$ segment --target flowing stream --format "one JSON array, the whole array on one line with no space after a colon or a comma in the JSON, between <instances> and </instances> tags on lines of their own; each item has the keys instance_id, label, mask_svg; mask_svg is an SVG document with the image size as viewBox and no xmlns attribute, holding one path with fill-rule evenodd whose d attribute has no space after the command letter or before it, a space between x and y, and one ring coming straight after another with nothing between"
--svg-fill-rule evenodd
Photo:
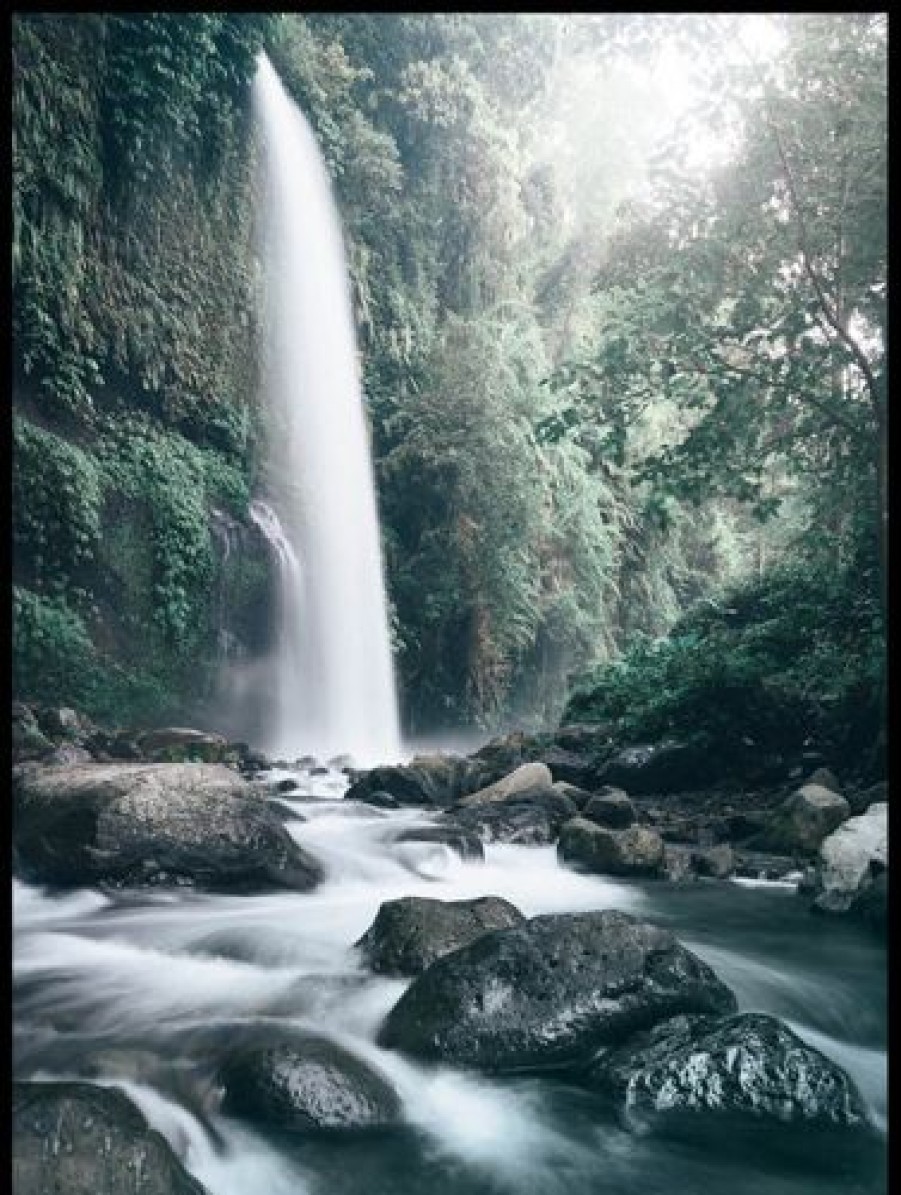
<instances>
[{"instance_id":1,"label":"flowing stream","mask_svg":"<svg viewBox=\"0 0 901 1195\"><path fill-rule=\"evenodd\" d=\"M714 1195L876 1195L886 1190L882 1151L788 1160L741 1151L731 1139L693 1145L627 1133L593 1097L549 1076L487 1077L445 1065L417 1064L374 1044L379 1025L407 982L377 977L363 967L352 945L371 924L382 901L409 894L459 900L492 893L509 899L527 915L616 907L667 925L735 990L741 1008L772 1012L851 1073L884 1133L886 1110L886 960L883 945L842 924L812 916L788 886L709 882L689 884L615 882L560 867L553 847L488 845L485 862L464 863L442 845L391 841L398 829L432 821L432 814L411 810L383 811L343 800L344 775L297 773L302 793L278 797L306 820L288 820L289 832L324 863L327 879L314 893L238 896L81 890L58 896L17 881L14 890L14 1055L18 1077L87 1077L123 1088L213 1195L468 1195L509 1192L527 1195ZM404 1127L339 1142L263 1133L218 1111L214 1069L236 1025L268 1021L307 1027L333 1038L386 1075L403 1101Z\"/></svg>"},{"instance_id":2,"label":"flowing stream","mask_svg":"<svg viewBox=\"0 0 901 1195\"><path fill-rule=\"evenodd\" d=\"M293 759L312 752L325 758L347 751L360 767L399 758L399 731L373 475L364 411L350 288L340 224L326 168L309 123L288 96L266 56L261 56L254 84L254 110L260 135L262 198L259 223L264 290L264 407L268 417L266 496L251 513L273 547L280 580L278 649L273 655L270 689L277 696L269 740L259 744L271 757Z\"/></svg>"}]
</instances>

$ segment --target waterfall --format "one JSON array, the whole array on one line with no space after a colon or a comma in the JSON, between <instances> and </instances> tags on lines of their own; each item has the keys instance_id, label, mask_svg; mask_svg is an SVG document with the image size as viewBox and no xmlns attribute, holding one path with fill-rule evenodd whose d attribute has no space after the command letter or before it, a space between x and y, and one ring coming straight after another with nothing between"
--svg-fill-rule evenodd
<instances>
[{"instance_id":1,"label":"waterfall","mask_svg":"<svg viewBox=\"0 0 901 1195\"><path fill-rule=\"evenodd\" d=\"M262 151L263 193L260 245L264 276L264 399L268 420L267 501L255 503L252 516L273 547L280 575L279 647L271 663L275 708L269 741L261 744L270 754L292 758L308 752L321 756L348 752L358 764L391 761L400 754L397 706L391 655L374 483L364 411L349 282L340 225L327 171L309 123L286 93L268 59L261 54L254 84L254 104Z\"/></svg>"}]
</instances>

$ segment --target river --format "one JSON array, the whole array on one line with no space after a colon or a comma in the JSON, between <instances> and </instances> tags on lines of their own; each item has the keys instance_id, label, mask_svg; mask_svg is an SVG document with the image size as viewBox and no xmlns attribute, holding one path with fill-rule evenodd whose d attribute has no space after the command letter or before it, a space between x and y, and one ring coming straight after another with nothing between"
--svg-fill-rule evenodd
<instances>
[{"instance_id":1,"label":"river","mask_svg":"<svg viewBox=\"0 0 901 1195\"><path fill-rule=\"evenodd\" d=\"M883 944L844 923L812 916L789 885L707 881L685 884L610 881L559 866L554 847L488 845L484 863L462 861L440 844L390 841L399 828L430 823L430 814L412 810L384 811L342 801L344 776L294 773L302 789L279 799L306 819L287 822L290 833L326 866L327 879L314 893L232 897L187 891L108 893L85 889L58 895L14 880L14 1070L17 1078L92 1078L124 1089L213 1195L630 1195L879 1195L887 1189L883 1149L771 1153L730 1139L688 1143L625 1132L593 1096L547 1076L487 1077L447 1066L413 1063L374 1044L379 1024L406 986L406 981L376 977L363 968L352 946L372 922L382 901L410 894L452 900L491 894L507 898L526 915L619 907L669 927L734 989L741 1009L774 1013L853 1076L883 1136L886 1128L886 953ZM215 1082L217 1052L237 1022L280 1021L328 1035L373 1065L395 1086L404 1107L403 1129L339 1140L264 1134L218 1111Z\"/></svg>"}]
</instances>

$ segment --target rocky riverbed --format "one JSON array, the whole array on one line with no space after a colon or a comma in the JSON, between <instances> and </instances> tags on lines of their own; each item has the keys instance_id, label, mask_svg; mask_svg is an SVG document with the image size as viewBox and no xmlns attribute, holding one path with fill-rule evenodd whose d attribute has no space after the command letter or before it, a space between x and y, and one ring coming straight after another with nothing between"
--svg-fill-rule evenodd
<instances>
[{"instance_id":1,"label":"rocky riverbed","mask_svg":"<svg viewBox=\"0 0 901 1195\"><path fill-rule=\"evenodd\" d=\"M318 1191L587 1191L642 1192L694 1190L700 1184L789 1193L884 1189L886 791L844 785L822 764L764 787L698 787L696 767L673 744L612 753L584 728L563 730L555 743L515 735L467 756L434 755L361 773L311 760L278 769L238 744L183 728L132 736L103 734L68 711L36 711L14 708L15 1059L14 1136L17 1195L43 1190L117 1192L132 1173L136 1191ZM54 1148L38 1144L52 1120Z\"/></svg>"}]
</instances>

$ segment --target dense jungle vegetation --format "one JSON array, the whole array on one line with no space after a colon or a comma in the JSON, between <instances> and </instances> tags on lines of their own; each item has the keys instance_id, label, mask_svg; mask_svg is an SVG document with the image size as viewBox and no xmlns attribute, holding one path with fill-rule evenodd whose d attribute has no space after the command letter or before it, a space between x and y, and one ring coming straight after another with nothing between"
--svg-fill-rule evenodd
<instances>
[{"instance_id":1,"label":"dense jungle vegetation","mask_svg":"<svg viewBox=\"0 0 901 1195\"><path fill-rule=\"evenodd\" d=\"M407 730L559 718L612 718L633 739L680 730L771 741L817 735L851 752L873 745L883 719L886 549L886 19L884 14L792 14L771 18L782 38L775 54L743 49L740 15L21 14L13 19L13 684L17 696L71 704L116 723L195 716L212 694L229 635L248 654L265 648L271 583L266 555L246 519L260 474L251 77L263 48L315 128L335 184L345 228L377 476L396 653ZM694 101L674 124L641 68L681 49L696 72ZM222 551L222 526L241 529L241 552Z\"/></svg>"}]
</instances>

